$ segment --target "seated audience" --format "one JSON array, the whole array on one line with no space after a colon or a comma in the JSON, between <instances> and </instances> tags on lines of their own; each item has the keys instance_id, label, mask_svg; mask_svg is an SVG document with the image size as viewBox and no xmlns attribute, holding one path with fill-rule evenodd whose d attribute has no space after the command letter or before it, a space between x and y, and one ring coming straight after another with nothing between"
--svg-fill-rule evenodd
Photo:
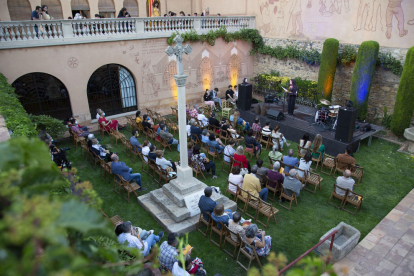
<instances>
[{"instance_id":1,"label":"seated audience","mask_svg":"<svg viewBox=\"0 0 414 276\"><path fill-rule=\"evenodd\" d=\"M338 154L337 157L337 168L342 170L349 169L353 170L353 165L356 165L356 161L354 157L351 156L353 152L351 146L349 146L345 149L345 153L343 154Z\"/></svg>"},{"instance_id":2,"label":"seated audience","mask_svg":"<svg viewBox=\"0 0 414 276\"><path fill-rule=\"evenodd\" d=\"M229 136L227 134L228 131L230 133L232 138L236 140L240 141L244 139L242 136L238 135L237 131L231 127L229 120L223 117L222 124L221 128L223 132L222 135L225 137Z\"/></svg>"},{"instance_id":3,"label":"seated audience","mask_svg":"<svg viewBox=\"0 0 414 276\"><path fill-rule=\"evenodd\" d=\"M95 138L90 141L92 142L91 151L93 152L101 159L106 159L106 162L111 162L111 157L112 153L108 150L107 150L100 145L98 143L97 139Z\"/></svg>"},{"instance_id":4,"label":"seated audience","mask_svg":"<svg viewBox=\"0 0 414 276\"><path fill-rule=\"evenodd\" d=\"M203 127L207 126L209 123L209 122L208 118L204 115L204 111L201 111L197 116L198 121L200 122Z\"/></svg>"},{"instance_id":5,"label":"seated audience","mask_svg":"<svg viewBox=\"0 0 414 276\"><path fill-rule=\"evenodd\" d=\"M208 130L207 129L203 129L202 132L202 137L201 135L202 139L201 140L203 144L208 145L210 134Z\"/></svg>"},{"instance_id":6,"label":"seated audience","mask_svg":"<svg viewBox=\"0 0 414 276\"><path fill-rule=\"evenodd\" d=\"M115 153L111 155L111 161L112 159L111 166L111 170L113 174L119 175L123 177L126 181L130 181L135 180L139 187L141 188L136 191L144 191L148 188L142 187L141 180L141 174L139 173L133 173L133 172L132 168L130 168L123 162L119 162L119 158Z\"/></svg>"},{"instance_id":7,"label":"seated audience","mask_svg":"<svg viewBox=\"0 0 414 276\"><path fill-rule=\"evenodd\" d=\"M280 173L280 166L281 168L280 162L276 161L273 165L273 169L267 171L267 177L273 182L269 182L268 185L273 188L276 188L276 184L280 190L283 183L285 176L284 178L284 174Z\"/></svg>"},{"instance_id":8,"label":"seated audience","mask_svg":"<svg viewBox=\"0 0 414 276\"><path fill-rule=\"evenodd\" d=\"M306 132L301 140L300 138L299 145L302 149L300 149L300 153L303 155L305 155L308 151L305 149L310 149L312 142L310 140L308 132L307 134Z\"/></svg>"},{"instance_id":9,"label":"seated audience","mask_svg":"<svg viewBox=\"0 0 414 276\"><path fill-rule=\"evenodd\" d=\"M264 201L266 201L268 193L268 189L266 188L261 188L260 180L256 176L257 172L257 168L256 166L252 166L251 171L251 173L244 176L243 185L243 190L247 191L248 192L254 196L259 197ZM247 193L243 192L242 191L242 196L246 198L248 197Z\"/></svg>"},{"instance_id":10,"label":"seated audience","mask_svg":"<svg viewBox=\"0 0 414 276\"><path fill-rule=\"evenodd\" d=\"M139 236L135 236L130 233L134 230L133 229L131 223L127 221L122 224L121 225L121 229L123 233L118 236L118 242L123 243L128 242L127 247L137 248L141 250L141 252L144 256L144 257L148 256L152 247L163 237L164 233L163 230L159 232L158 236L153 235L155 234L151 234L145 239L147 240L142 240Z\"/></svg>"},{"instance_id":11,"label":"seated audience","mask_svg":"<svg viewBox=\"0 0 414 276\"><path fill-rule=\"evenodd\" d=\"M160 125L154 125L154 123L152 119L146 114L144 114L143 117L142 125L144 128L145 129L150 129L155 132L156 132L159 126Z\"/></svg>"},{"instance_id":12,"label":"seated audience","mask_svg":"<svg viewBox=\"0 0 414 276\"><path fill-rule=\"evenodd\" d=\"M354 189L355 180L352 178L351 177L352 172L348 169L346 169L343 174L343 176L339 176L336 181L336 185L341 188L345 189L349 189L351 191L355 190ZM346 191L336 188L335 192L342 197L345 196ZM347 195L349 196L352 196L353 194L351 192Z\"/></svg>"},{"instance_id":13,"label":"seated audience","mask_svg":"<svg viewBox=\"0 0 414 276\"><path fill-rule=\"evenodd\" d=\"M181 267L183 266L181 261L178 261L173 264L173 267L171 272L173 276L188 276L193 275L206 276L207 274L203 267L203 264L199 258L197 258L193 260L192 259L188 253L186 256L184 267L185 268Z\"/></svg>"},{"instance_id":14,"label":"seated audience","mask_svg":"<svg viewBox=\"0 0 414 276\"><path fill-rule=\"evenodd\" d=\"M208 122L210 126L214 126L218 129L220 129L221 125L218 119L216 119L216 114L217 113L213 112L212 111L211 116L208 120Z\"/></svg>"},{"instance_id":15,"label":"seated audience","mask_svg":"<svg viewBox=\"0 0 414 276\"><path fill-rule=\"evenodd\" d=\"M97 112L96 117L97 120L99 120L100 116L100 112L103 111L99 108L95 111ZM105 113L103 113L103 116L105 116Z\"/></svg>"},{"instance_id":16,"label":"seated audience","mask_svg":"<svg viewBox=\"0 0 414 276\"><path fill-rule=\"evenodd\" d=\"M163 138L169 143L167 144L172 144L177 145L177 149L179 152L179 142L178 140L173 138L173 134L170 133L166 131L166 126L164 124L160 124L159 128L161 129L159 135Z\"/></svg>"},{"instance_id":17,"label":"seated audience","mask_svg":"<svg viewBox=\"0 0 414 276\"><path fill-rule=\"evenodd\" d=\"M138 227L132 226L131 235L136 236L140 235L139 236L142 240L146 240L146 239L149 235L154 233L154 230L149 230L149 231L142 229ZM122 228L123 221L119 222L118 222L115 227L115 233L119 238L119 235L123 233ZM126 223L130 223L128 220Z\"/></svg>"},{"instance_id":18,"label":"seated audience","mask_svg":"<svg viewBox=\"0 0 414 276\"><path fill-rule=\"evenodd\" d=\"M131 135L130 142L131 144L133 149L139 152L142 152L142 146L143 148L142 144L140 144L137 138L138 138L139 134L137 130L133 130L132 133L132 137Z\"/></svg>"},{"instance_id":19,"label":"seated audience","mask_svg":"<svg viewBox=\"0 0 414 276\"><path fill-rule=\"evenodd\" d=\"M70 127L70 128L74 125L80 129L81 130L85 132L88 132L89 131L88 127L84 126L81 126L73 116L69 116L71 117L68 117L67 122L68 127ZM73 119L75 119L75 122L72 122Z\"/></svg>"},{"instance_id":20,"label":"seated audience","mask_svg":"<svg viewBox=\"0 0 414 276\"><path fill-rule=\"evenodd\" d=\"M247 226L247 225L243 227L243 226L239 224L242 218L241 214L240 212L236 212L234 213L233 214L233 218L229 220L229 222L228 226L229 230L239 235L241 239L245 234L245 229ZM235 234L231 233L231 239L235 242L237 242L237 237Z\"/></svg>"},{"instance_id":21,"label":"seated audience","mask_svg":"<svg viewBox=\"0 0 414 276\"><path fill-rule=\"evenodd\" d=\"M225 210L224 207L223 203L218 203L220 204L217 204L214 210L212 215L212 219L217 222L222 222L223 224L228 226L229 224L229 220L233 218L233 215L231 210ZM218 229L221 229L221 224L218 223L217 226Z\"/></svg>"},{"instance_id":22,"label":"seated audience","mask_svg":"<svg viewBox=\"0 0 414 276\"><path fill-rule=\"evenodd\" d=\"M299 162L298 158L294 157L293 156L294 152L293 149L289 149L288 152L288 156L284 156L282 160L284 161L282 162L289 166L286 166L284 169L285 172L288 173L290 169L291 168L295 167L293 166L298 166ZM290 166L290 168L288 167Z\"/></svg>"},{"instance_id":23,"label":"seated audience","mask_svg":"<svg viewBox=\"0 0 414 276\"><path fill-rule=\"evenodd\" d=\"M196 141L195 135L196 136L197 136L200 141L202 140L201 133L202 135L202 130L198 127L196 121L194 120L193 119L190 131L192 136L192 139Z\"/></svg>"},{"instance_id":24,"label":"seated audience","mask_svg":"<svg viewBox=\"0 0 414 276\"><path fill-rule=\"evenodd\" d=\"M244 154L243 146L238 146L234 155L234 160L238 162L234 162L233 167L236 166L240 166L241 163L241 174L244 175L248 172L249 166L246 156Z\"/></svg>"},{"instance_id":25,"label":"seated audience","mask_svg":"<svg viewBox=\"0 0 414 276\"><path fill-rule=\"evenodd\" d=\"M66 155L65 151L70 149L69 147L65 149L59 149L53 144L51 139L45 139L44 141L46 145L49 149L49 152L51 156L52 162L53 160L58 167L61 166L62 168L67 167L65 168L71 169L71 166L72 162L69 162L67 158L66 159Z\"/></svg>"},{"instance_id":26,"label":"seated audience","mask_svg":"<svg viewBox=\"0 0 414 276\"><path fill-rule=\"evenodd\" d=\"M231 161L231 157L234 157L234 155L236 151L234 149L235 142L234 139L230 139L228 144L229 145L225 146L223 153L224 151L224 161L230 163Z\"/></svg>"},{"instance_id":27,"label":"seated audience","mask_svg":"<svg viewBox=\"0 0 414 276\"><path fill-rule=\"evenodd\" d=\"M191 165L191 161L193 153L193 144L192 142L188 142L187 145L188 161Z\"/></svg>"},{"instance_id":28,"label":"seated audience","mask_svg":"<svg viewBox=\"0 0 414 276\"><path fill-rule=\"evenodd\" d=\"M266 174L267 176L268 169L265 167L263 167L263 161L262 159L258 159L256 162L257 168L257 174L263 183L265 179Z\"/></svg>"},{"instance_id":29,"label":"seated audience","mask_svg":"<svg viewBox=\"0 0 414 276\"><path fill-rule=\"evenodd\" d=\"M264 231L258 228L256 224L251 224L245 228L245 234L243 238L244 241L248 244L254 247L256 251L258 256L266 256L270 253L271 245L271 239L273 239L269 236L266 236ZM252 250L248 247L246 245L245 250L251 254L253 254Z\"/></svg>"},{"instance_id":30,"label":"seated audience","mask_svg":"<svg viewBox=\"0 0 414 276\"><path fill-rule=\"evenodd\" d=\"M142 122L143 120L141 116L140 117L141 111L137 111L136 114L136 120L135 120L137 124L143 123Z\"/></svg>"},{"instance_id":31,"label":"seated audience","mask_svg":"<svg viewBox=\"0 0 414 276\"><path fill-rule=\"evenodd\" d=\"M167 133L168 131L168 127L166 126L165 125L165 120L161 120L159 124L159 126L161 126L161 124L165 126L165 130ZM161 129L162 128L158 127L157 132L158 136L160 134L161 130Z\"/></svg>"},{"instance_id":32,"label":"seated audience","mask_svg":"<svg viewBox=\"0 0 414 276\"><path fill-rule=\"evenodd\" d=\"M160 166L162 169L168 171L166 172L171 172L176 171L176 164L170 160L166 160L163 156L164 152L160 150L156 150L158 151L155 151L156 157L156 164Z\"/></svg>"},{"instance_id":33,"label":"seated audience","mask_svg":"<svg viewBox=\"0 0 414 276\"><path fill-rule=\"evenodd\" d=\"M298 179L298 177L296 169L292 169L289 171L289 175L284 178L283 186L285 194L289 196L290 197L294 194L292 193L296 193L296 196L299 196L300 192L302 188L302 184Z\"/></svg>"},{"instance_id":34,"label":"seated audience","mask_svg":"<svg viewBox=\"0 0 414 276\"><path fill-rule=\"evenodd\" d=\"M198 204L199 208L204 212L208 212L208 213L212 214L215 208L218 203L211 199L211 196L213 192L213 189L210 187L206 187L204 190L204 195L201 196ZM203 215L204 219L208 221L209 221L209 217L204 214Z\"/></svg>"},{"instance_id":35,"label":"seated audience","mask_svg":"<svg viewBox=\"0 0 414 276\"><path fill-rule=\"evenodd\" d=\"M100 111L99 116L100 116L98 121L101 126L101 128L105 128L108 131L110 131L110 129L117 130L118 132L118 121L116 120L109 120L108 122L104 116L105 113L101 110Z\"/></svg>"},{"instance_id":36,"label":"seated audience","mask_svg":"<svg viewBox=\"0 0 414 276\"><path fill-rule=\"evenodd\" d=\"M149 148L150 152L148 154L148 158L153 161L155 162L157 157L155 151L156 151L156 147L155 145L151 145Z\"/></svg>"},{"instance_id":37,"label":"seated audience","mask_svg":"<svg viewBox=\"0 0 414 276\"><path fill-rule=\"evenodd\" d=\"M280 151L284 150L283 149L284 144L287 144L285 145L290 146L289 142L288 144L286 140L286 139L283 134L279 132L280 128L280 126L278 125L273 129L272 134L272 140L274 144L274 145L278 145L278 141L279 142L281 149L277 149Z\"/></svg>"},{"instance_id":38,"label":"seated audience","mask_svg":"<svg viewBox=\"0 0 414 276\"><path fill-rule=\"evenodd\" d=\"M272 149L273 150L269 152L268 156L270 157L273 162L276 161L281 161L283 156L283 155L279 150L278 152L278 147L277 145L273 145Z\"/></svg>"},{"instance_id":39,"label":"seated audience","mask_svg":"<svg viewBox=\"0 0 414 276\"><path fill-rule=\"evenodd\" d=\"M77 136L81 137L85 137L89 135L90 134L89 131L85 131L79 128L78 125L77 123L76 125L76 120L74 119L71 120L72 126L71 124L71 129Z\"/></svg>"},{"instance_id":40,"label":"seated audience","mask_svg":"<svg viewBox=\"0 0 414 276\"><path fill-rule=\"evenodd\" d=\"M211 90L209 95L211 100L214 102L220 103L219 104L221 110L222 108L222 102L220 97L218 97L219 90L218 88L214 88L214 90Z\"/></svg>"},{"instance_id":41,"label":"seated audience","mask_svg":"<svg viewBox=\"0 0 414 276\"><path fill-rule=\"evenodd\" d=\"M252 126L253 131L256 133L261 133L262 129L259 118L257 117L256 117Z\"/></svg>"},{"instance_id":42,"label":"seated audience","mask_svg":"<svg viewBox=\"0 0 414 276\"><path fill-rule=\"evenodd\" d=\"M272 132L272 130L270 128L270 121L266 121L265 125L262 129L261 133L262 135L262 139L266 141L267 141L269 136L271 136Z\"/></svg>"},{"instance_id":43,"label":"seated audience","mask_svg":"<svg viewBox=\"0 0 414 276\"><path fill-rule=\"evenodd\" d=\"M215 106L214 101L212 101L211 97L210 99L210 94L208 89L207 88L203 96L204 100L204 104L210 106L211 110L215 110Z\"/></svg>"},{"instance_id":44,"label":"seated audience","mask_svg":"<svg viewBox=\"0 0 414 276\"><path fill-rule=\"evenodd\" d=\"M214 149L216 149L217 153L221 153L223 150L225 146L219 138L216 138L215 134L213 133L212 132L209 136L209 142L208 140L209 150L210 152L214 152Z\"/></svg>"},{"instance_id":45,"label":"seated audience","mask_svg":"<svg viewBox=\"0 0 414 276\"><path fill-rule=\"evenodd\" d=\"M233 104L234 105L236 105L236 101L237 97L236 97L231 85L230 86L229 84L228 89L225 94L226 101L227 101Z\"/></svg>"},{"instance_id":46,"label":"seated audience","mask_svg":"<svg viewBox=\"0 0 414 276\"><path fill-rule=\"evenodd\" d=\"M150 151L150 147L151 143L150 144L148 140L144 140L143 144L142 145L142 149L141 151L143 155L144 160L147 162L148 162L148 156Z\"/></svg>"},{"instance_id":47,"label":"seated audience","mask_svg":"<svg viewBox=\"0 0 414 276\"><path fill-rule=\"evenodd\" d=\"M231 116L230 119L235 127L235 129L237 125L241 125L243 128L243 130L247 131L251 128L248 122L243 119L240 116L240 112L238 111L234 111L233 120Z\"/></svg>"},{"instance_id":48,"label":"seated audience","mask_svg":"<svg viewBox=\"0 0 414 276\"><path fill-rule=\"evenodd\" d=\"M189 113L190 117L195 118L197 118L198 114L198 110L196 109L198 109L198 105L196 104L194 104L193 108Z\"/></svg>"},{"instance_id":49,"label":"seated audience","mask_svg":"<svg viewBox=\"0 0 414 276\"><path fill-rule=\"evenodd\" d=\"M197 144L193 149L192 164L194 165L195 163L198 164L198 165L202 171L206 171L209 175L210 174L214 176L211 178L215 179L218 177L215 173L216 165L215 163L202 156L200 153L200 148ZM212 171L212 173L210 173L210 168Z\"/></svg>"},{"instance_id":50,"label":"seated audience","mask_svg":"<svg viewBox=\"0 0 414 276\"><path fill-rule=\"evenodd\" d=\"M259 158L261 151L261 144L254 138L254 134L252 129L250 129L247 131L247 135L245 137L246 150L248 149L252 149L254 154L257 157L255 158Z\"/></svg>"},{"instance_id":51,"label":"seated audience","mask_svg":"<svg viewBox=\"0 0 414 276\"><path fill-rule=\"evenodd\" d=\"M244 176L240 175L240 167L238 166L234 166L236 167L233 167L229 176L228 181L230 182L229 186L229 190L235 193L237 192L237 187L238 185L241 189L243 185L243 177ZM232 185L233 184L235 185Z\"/></svg>"},{"instance_id":52,"label":"seated audience","mask_svg":"<svg viewBox=\"0 0 414 276\"><path fill-rule=\"evenodd\" d=\"M325 147L322 143L322 136L319 134L318 133L315 137L315 138L311 147L312 157L313 158L317 159L321 156L322 160L325 152Z\"/></svg>"},{"instance_id":53,"label":"seated audience","mask_svg":"<svg viewBox=\"0 0 414 276\"><path fill-rule=\"evenodd\" d=\"M305 171L308 177L310 174L307 172L312 170L310 167L312 163L312 156L310 152L307 152L304 157L300 159L299 163L299 167L298 168ZM304 176L304 172L299 170L298 169L298 174L299 178L303 178Z\"/></svg>"},{"instance_id":54,"label":"seated audience","mask_svg":"<svg viewBox=\"0 0 414 276\"><path fill-rule=\"evenodd\" d=\"M166 268L170 271L172 271L173 265L179 260L175 257L178 257L179 251L180 250L175 247L178 245L178 234L172 232L168 235L168 239L161 244L160 249L160 255L159 260L160 264Z\"/></svg>"}]
</instances>

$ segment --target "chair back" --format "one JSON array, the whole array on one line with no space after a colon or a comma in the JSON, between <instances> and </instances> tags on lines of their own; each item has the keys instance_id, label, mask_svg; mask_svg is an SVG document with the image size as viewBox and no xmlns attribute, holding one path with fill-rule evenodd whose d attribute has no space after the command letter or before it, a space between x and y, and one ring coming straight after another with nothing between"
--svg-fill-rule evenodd
<instances>
[{"instance_id":1,"label":"chair back","mask_svg":"<svg viewBox=\"0 0 414 276\"><path fill-rule=\"evenodd\" d=\"M267 183L266 187L269 188L273 189L271 190L279 191L281 187L282 184L276 181L272 180L266 175ZM274 184L274 187L270 186L271 183Z\"/></svg>"},{"instance_id":2,"label":"chair back","mask_svg":"<svg viewBox=\"0 0 414 276\"><path fill-rule=\"evenodd\" d=\"M210 224L212 220L211 215L211 213L209 212L203 211L199 206L200 212L201 219L202 218L209 224ZM209 218L207 219L209 220L205 220L205 217Z\"/></svg>"},{"instance_id":3,"label":"chair back","mask_svg":"<svg viewBox=\"0 0 414 276\"><path fill-rule=\"evenodd\" d=\"M335 197L340 198L345 198L347 197L349 193L349 189L345 189L341 187L340 187L335 183L334 182L334 187L333 192L335 196ZM342 196L337 193L337 189L342 190L345 194L346 195Z\"/></svg>"},{"instance_id":4,"label":"chair back","mask_svg":"<svg viewBox=\"0 0 414 276\"><path fill-rule=\"evenodd\" d=\"M233 245L237 246L241 244L242 240L239 234L240 233L235 233L235 232L230 230L227 226L228 225L224 225L225 233L226 238L230 238L228 239L227 239L230 243L231 241ZM237 238L236 239L237 241L235 242L232 238L232 236Z\"/></svg>"},{"instance_id":5,"label":"chair back","mask_svg":"<svg viewBox=\"0 0 414 276\"><path fill-rule=\"evenodd\" d=\"M226 152L225 154L223 149L223 162L225 162L227 164L232 165L233 163L233 157L231 155L227 155ZM224 160L227 158L231 159L230 160L230 162Z\"/></svg>"}]
</instances>

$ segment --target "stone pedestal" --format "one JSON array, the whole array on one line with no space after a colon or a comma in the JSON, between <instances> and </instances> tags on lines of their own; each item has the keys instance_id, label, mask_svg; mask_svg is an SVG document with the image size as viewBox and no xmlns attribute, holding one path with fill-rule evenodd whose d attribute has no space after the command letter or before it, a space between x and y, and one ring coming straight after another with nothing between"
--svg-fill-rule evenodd
<instances>
[{"instance_id":1,"label":"stone pedestal","mask_svg":"<svg viewBox=\"0 0 414 276\"><path fill-rule=\"evenodd\" d=\"M189 195L202 192L208 186L194 177L192 177L181 183L178 178L173 180L166 184L161 188L144 195L137 198L138 202L143 206L146 211L150 213L163 228L166 232L174 232L181 234L195 230L199 219L199 214L191 216L189 211L185 204L184 198ZM223 195L213 192L211 197L214 201L219 202L224 204L225 209L236 211L237 207L236 203Z\"/></svg>"},{"instance_id":2,"label":"stone pedestal","mask_svg":"<svg viewBox=\"0 0 414 276\"><path fill-rule=\"evenodd\" d=\"M414 127L410 128L405 129L404 136L408 141L408 146L407 151L410 153L414 153Z\"/></svg>"}]
</instances>

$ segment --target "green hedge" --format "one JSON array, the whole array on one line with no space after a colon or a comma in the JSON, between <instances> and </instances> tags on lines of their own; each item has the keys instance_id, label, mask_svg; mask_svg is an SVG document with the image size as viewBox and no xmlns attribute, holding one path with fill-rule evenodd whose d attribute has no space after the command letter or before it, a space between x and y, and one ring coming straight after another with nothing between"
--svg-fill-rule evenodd
<instances>
[{"instance_id":1,"label":"green hedge","mask_svg":"<svg viewBox=\"0 0 414 276\"><path fill-rule=\"evenodd\" d=\"M337 60L339 45L339 41L333 38L329 38L324 42L321 60L318 77L318 85L317 89L318 95L322 95L323 98L330 101L332 96L332 92L336 70L337 64Z\"/></svg>"},{"instance_id":2,"label":"green hedge","mask_svg":"<svg viewBox=\"0 0 414 276\"><path fill-rule=\"evenodd\" d=\"M366 118L368 107L368 102L369 94L375 69L378 56L379 48L379 43L375 41L366 41L361 44L358 52L356 61L353 73L352 80L350 98L354 103L354 106L358 108L358 114L362 120Z\"/></svg>"},{"instance_id":3,"label":"green hedge","mask_svg":"<svg viewBox=\"0 0 414 276\"><path fill-rule=\"evenodd\" d=\"M24 136L29 137L36 137L38 133L36 129L36 125L32 123L27 113L21 104L18 98L14 91L14 88L8 83L6 78L0 73L0 113L5 119L7 128L12 131L12 137Z\"/></svg>"},{"instance_id":4,"label":"green hedge","mask_svg":"<svg viewBox=\"0 0 414 276\"><path fill-rule=\"evenodd\" d=\"M408 50L400 81L395 103L393 116L391 122L391 131L396 135L402 135L405 129L409 127L411 119L413 115L414 107L414 46Z\"/></svg>"}]
</instances>

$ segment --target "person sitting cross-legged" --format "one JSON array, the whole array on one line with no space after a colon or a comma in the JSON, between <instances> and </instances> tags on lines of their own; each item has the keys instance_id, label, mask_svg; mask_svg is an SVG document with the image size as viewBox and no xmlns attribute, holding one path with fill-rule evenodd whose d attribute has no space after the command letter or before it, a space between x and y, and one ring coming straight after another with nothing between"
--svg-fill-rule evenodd
<instances>
[{"instance_id":1,"label":"person sitting cross-legged","mask_svg":"<svg viewBox=\"0 0 414 276\"><path fill-rule=\"evenodd\" d=\"M284 177L285 178L283 174L279 172L280 168L280 162L276 161L275 161L273 165L273 169L267 171L267 176L272 182L269 181L269 186L273 188L276 188L276 184L277 185L279 189L282 185L284 181Z\"/></svg>"},{"instance_id":2,"label":"person sitting cross-legged","mask_svg":"<svg viewBox=\"0 0 414 276\"><path fill-rule=\"evenodd\" d=\"M284 169L287 174L291 168L295 167L293 166L298 166L299 162L298 158L294 157L293 156L294 152L293 149L289 149L288 152L288 156L284 156L283 159L283 163L290 166L290 168L287 165Z\"/></svg>"},{"instance_id":3,"label":"person sitting cross-legged","mask_svg":"<svg viewBox=\"0 0 414 276\"><path fill-rule=\"evenodd\" d=\"M300 192L304 185L298 180L298 177L296 169L291 169L289 172L289 176L286 176L284 179L283 186L285 194L289 196L290 197L294 194L292 193L296 193L296 196L299 196Z\"/></svg>"},{"instance_id":4,"label":"person sitting cross-legged","mask_svg":"<svg viewBox=\"0 0 414 276\"><path fill-rule=\"evenodd\" d=\"M178 140L173 138L173 134L167 132L164 124L160 124L159 128L161 129L159 136L163 138L169 143L167 144L173 144L177 145L177 149L179 152L180 147L179 142Z\"/></svg>"},{"instance_id":5,"label":"person sitting cross-legged","mask_svg":"<svg viewBox=\"0 0 414 276\"><path fill-rule=\"evenodd\" d=\"M111 155L111 161L112 159L111 165L111 169L113 174L116 174L121 176L127 181L135 180L139 187L138 191L144 191L148 189L144 187L142 187L141 180L141 174L139 173L133 173L133 172L132 168L129 168L124 162L120 162L118 157L115 153Z\"/></svg>"},{"instance_id":6,"label":"person sitting cross-legged","mask_svg":"<svg viewBox=\"0 0 414 276\"><path fill-rule=\"evenodd\" d=\"M175 248L178 244L178 238L177 240L178 235L177 233L171 232L168 236L168 240L163 242L160 247L160 255L159 260L161 265L168 269L169 271L173 271L172 270L174 263L178 261L179 260L175 257L178 257L179 249ZM190 250L189 255L191 252Z\"/></svg>"},{"instance_id":7,"label":"person sitting cross-legged","mask_svg":"<svg viewBox=\"0 0 414 276\"><path fill-rule=\"evenodd\" d=\"M355 182L355 180L351 178L351 171L348 169L346 169L343 174L343 176L339 176L336 181L336 185L341 188L346 189L350 189L348 190L353 191ZM336 193L341 196L344 197L346 192L341 189L336 188ZM349 192L348 196L352 196L354 194L350 193Z\"/></svg>"},{"instance_id":8,"label":"person sitting cross-legged","mask_svg":"<svg viewBox=\"0 0 414 276\"><path fill-rule=\"evenodd\" d=\"M132 146L135 151L142 152L142 145L138 140L138 138L139 134L137 130L132 130L132 135L130 139L130 142Z\"/></svg>"},{"instance_id":9,"label":"person sitting cross-legged","mask_svg":"<svg viewBox=\"0 0 414 276\"><path fill-rule=\"evenodd\" d=\"M198 205L200 209L204 212L208 212L208 213L212 214L217 204L220 204L211 199L211 196L213 192L213 189L210 187L206 187L204 190L204 195L203 195L200 197ZM208 221L209 221L209 217L205 214L203 214L204 219Z\"/></svg>"},{"instance_id":10,"label":"person sitting cross-legged","mask_svg":"<svg viewBox=\"0 0 414 276\"><path fill-rule=\"evenodd\" d=\"M163 237L164 233L163 231L160 231L158 235L156 237L154 234L150 234L146 239L147 240L143 240L138 236L137 236L130 234L135 232L133 228L131 223L129 221L122 223L120 226L123 233L118 236L118 242L123 243L127 242L127 247L137 248L141 250L141 252L144 256L144 257L148 256L152 247Z\"/></svg>"},{"instance_id":11,"label":"person sitting cross-legged","mask_svg":"<svg viewBox=\"0 0 414 276\"><path fill-rule=\"evenodd\" d=\"M257 166L252 166L251 171L251 173L244 176L243 185L243 190L247 191L248 192L254 196L259 197L264 201L266 201L268 193L268 189L266 188L261 189L260 179L256 176L257 172ZM242 194L243 197L247 198L248 195L244 192Z\"/></svg>"},{"instance_id":12,"label":"person sitting cross-legged","mask_svg":"<svg viewBox=\"0 0 414 276\"><path fill-rule=\"evenodd\" d=\"M215 148L217 151L217 153L221 153L223 150L225 146L219 138L216 138L215 134L213 133L212 132L209 136L209 141L208 143L209 147L209 151L213 153Z\"/></svg>"}]
</instances>

